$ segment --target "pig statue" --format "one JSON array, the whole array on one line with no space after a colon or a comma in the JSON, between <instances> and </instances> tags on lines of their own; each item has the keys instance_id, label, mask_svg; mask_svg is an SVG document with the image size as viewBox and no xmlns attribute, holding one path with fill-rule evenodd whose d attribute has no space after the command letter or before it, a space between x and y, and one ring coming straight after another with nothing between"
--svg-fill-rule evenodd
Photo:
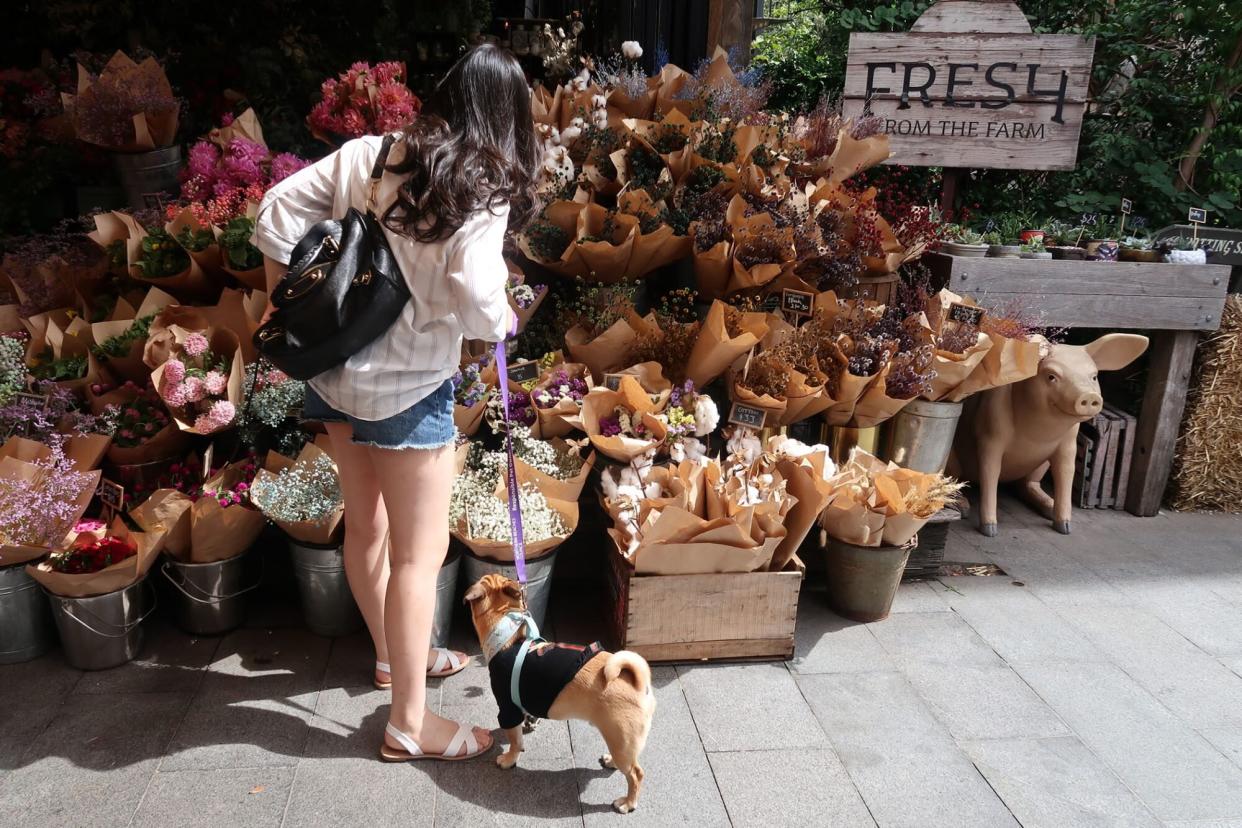
<instances>
[{"instance_id":1,"label":"pig statue","mask_svg":"<svg viewBox=\"0 0 1242 828\"><path fill-rule=\"evenodd\" d=\"M1100 413L1103 403L1096 371L1122 369L1144 352L1149 340L1141 335L1110 333L1085 346L1050 345L1044 350L1036 376L977 394L967 400L957 432L948 474L978 483L980 492L979 532L990 537L997 535L997 487L1000 482L1021 481L1020 492L1029 505L1051 519L1058 533L1070 533L1071 507L1071 485L1075 469L1076 443L1079 425ZM1051 498L1041 487L1042 479L1051 467L1054 494Z\"/></svg>"}]
</instances>

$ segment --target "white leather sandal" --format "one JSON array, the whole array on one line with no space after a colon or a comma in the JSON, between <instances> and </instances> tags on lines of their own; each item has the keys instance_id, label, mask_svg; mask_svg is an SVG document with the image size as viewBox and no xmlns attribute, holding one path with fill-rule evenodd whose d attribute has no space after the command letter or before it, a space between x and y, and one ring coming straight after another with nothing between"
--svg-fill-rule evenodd
<instances>
[{"instance_id":1,"label":"white leather sandal","mask_svg":"<svg viewBox=\"0 0 1242 828\"><path fill-rule=\"evenodd\" d=\"M432 648L431 652L435 657L433 661L429 663L427 674L428 678L444 678L460 672L471 662L471 657L467 655L462 659L454 651L443 648ZM373 677L373 683L376 689L383 690L391 689L392 684L391 680L383 681ZM377 661L375 667L375 671L391 674L391 669L389 664Z\"/></svg>"},{"instance_id":2,"label":"white leather sandal","mask_svg":"<svg viewBox=\"0 0 1242 828\"><path fill-rule=\"evenodd\" d=\"M415 741L389 723L386 726L386 731L402 748L393 748L383 741L379 752L382 760L388 762L402 762L423 759L446 761L461 761L471 759L487 753L493 747L490 741L485 747L481 747L473 732L472 726L460 722L455 733L443 754L430 754L423 751ZM465 753L460 753L464 747Z\"/></svg>"}]
</instances>

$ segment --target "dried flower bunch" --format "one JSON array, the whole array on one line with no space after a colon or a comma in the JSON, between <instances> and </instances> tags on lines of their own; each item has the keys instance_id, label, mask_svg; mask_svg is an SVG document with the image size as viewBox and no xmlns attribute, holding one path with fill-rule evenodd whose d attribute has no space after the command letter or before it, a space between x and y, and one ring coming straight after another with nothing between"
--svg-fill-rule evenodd
<instances>
[{"instance_id":1,"label":"dried flower bunch","mask_svg":"<svg viewBox=\"0 0 1242 828\"><path fill-rule=\"evenodd\" d=\"M265 476L255 482L249 496L253 502L262 504L261 511L272 520L287 523L320 523L334 515L341 507L343 501L336 465L327 454L320 453L307 462L300 461L283 469L275 476Z\"/></svg>"},{"instance_id":2,"label":"dried flower bunch","mask_svg":"<svg viewBox=\"0 0 1242 828\"><path fill-rule=\"evenodd\" d=\"M82 512L77 502L86 488L93 489L97 475L79 471L64 453L60 440L49 440L51 451L47 457L30 463L35 473L20 476L0 475L0 545L13 546L51 547L61 543Z\"/></svg>"},{"instance_id":3,"label":"dried flower bunch","mask_svg":"<svg viewBox=\"0 0 1242 828\"><path fill-rule=\"evenodd\" d=\"M277 428L289 417L300 410L305 400L306 383L291 378L283 372L264 362L247 364L245 371L244 386L248 394L239 423L244 426L252 423L269 428Z\"/></svg>"},{"instance_id":4,"label":"dried flower bunch","mask_svg":"<svg viewBox=\"0 0 1242 828\"><path fill-rule=\"evenodd\" d=\"M27 383L27 367L25 361L25 346L18 338L8 335L0 335L0 406L5 405L12 399L14 395L25 390Z\"/></svg>"},{"instance_id":5,"label":"dried flower bunch","mask_svg":"<svg viewBox=\"0 0 1242 828\"><path fill-rule=\"evenodd\" d=\"M535 405L542 410L552 408L562 401L567 400L579 405L589 391L588 385L582 372L571 374L564 367L554 369L552 374L532 391L532 399Z\"/></svg>"},{"instance_id":6,"label":"dried flower bunch","mask_svg":"<svg viewBox=\"0 0 1242 828\"><path fill-rule=\"evenodd\" d=\"M483 401L489 392L490 385L482 379L482 372L490 363L490 359L484 358L477 361L468 361L462 364L451 379L454 389L454 398L457 405L468 407L472 407Z\"/></svg>"},{"instance_id":7,"label":"dried flower bunch","mask_svg":"<svg viewBox=\"0 0 1242 828\"><path fill-rule=\"evenodd\" d=\"M586 334L588 339L593 339L606 331L616 323L623 320L634 311L634 304L637 294L638 282L601 285L579 282L575 287L573 294L559 303L559 320L562 331L579 326Z\"/></svg>"}]
</instances>

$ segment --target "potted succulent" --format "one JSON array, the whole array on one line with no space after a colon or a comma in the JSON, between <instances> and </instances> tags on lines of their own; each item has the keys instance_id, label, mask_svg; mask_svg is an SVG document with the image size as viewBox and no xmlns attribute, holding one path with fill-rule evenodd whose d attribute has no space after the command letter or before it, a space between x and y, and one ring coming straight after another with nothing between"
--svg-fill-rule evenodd
<instances>
[{"instance_id":1,"label":"potted succulent","mask_svg":"<svg viewBox=\"0 0 1242 828\"><path fill-rule=\"evenodd\" d=\"M1090 239L1086 242L1087 258L1092 260L1109 261L1116 261L1118 257L1119 247L1117 239L1113 236L1104 236Z\"/></svg>"},{"instance_id":2,"label":"potted succulent","mask_svg":"<svg viewBox=\"0 0 1242 828\"><path fill-rule=\"evenodd\" d=\"M1085 234L1087 228L1058 220L1051 222L1045 236L1045 246L1054 259L1065 260L1083 260L1086 256L1086 250L1080 246L1080 241Z\"/></svg>"},{"instance_id":3,"label":"potted succulent","mask_svg":"<svg viewBox=\"0 0 1242 828\"><path fill-rule=\"evenodd\" d=\"M1132 235L1122 239L1120 244L1119 259L1123 261L1140 262L1159 262L1163 259L1161 252L1155 249L1152 240L1149 235Z\"/></svg>"},{"instance_id":4,"label":"potted succulent","mask_svg":"<svg viewBox=\"0 0 1242 828\"><path fill-rule=\"evenodd\" d=\"M1015 258L1019 256L1020 244L1015 237L1009 238L998 231L991 231L983 235L984 241L988 244L987 257L994 257Z\"/></svg>"},{"instance_id":5,"label":"potted succulent","mask_svg":"<svg viewBox=\"0 0 1242 828\"><path fill-rule=\"evenodd\" d=\"M1180 236L1169 241L1169 249L1165 256L1166 261L1176 264L1207 264L1207 251L1202 247L1202 243L1192 237Z\"/></svg>"},{"instance_id":6,"label":"potted succulent","mask_svg":"<svg viewBox=\"0 0 1242 828\"><path fill-rule=\"evenodd\" d=\"M962 225L952 225L948 231L947 238L942 247L943 252L953 256L968 257L984 257L988 251L988 246L984 241L982 235Z\"/></svg>"},{"instance_id":7,"label":"potted succulent","mask_svg":"<svg viewBox=\"0 0 1242 828\"><path fill-rule=\"evenodd\" d=\"M1019 254L1022 259L1052 259L1052 254L1045 249L1042 234L1038 236L1032 236L1021 244Z\"/></svg>"}]
</instances>

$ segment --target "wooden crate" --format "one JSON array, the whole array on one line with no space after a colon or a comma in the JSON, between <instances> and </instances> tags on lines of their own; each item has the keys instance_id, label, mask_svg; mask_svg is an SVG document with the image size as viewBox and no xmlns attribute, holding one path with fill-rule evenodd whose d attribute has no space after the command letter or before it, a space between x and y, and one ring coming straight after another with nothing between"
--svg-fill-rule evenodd
<instances>
[{"instance_id":1,"label":"wooden crate","mask_svg":"<svg viewBox=\"0 0 1242 828\"><path fill-rule=\"evenodd\" d=\"M630 564L614 551L608 555L612 563L610 572L612 647L635 651L651 662L676 662L710 660L771 660L792 658L794 650L794 632L802 575L800 571L648 576L635 575Z\"/></svg>"},{"instance_id":2,"label":"wooden crate","mask_svg":"<svg viewBox=\"0 0 1242 828\"><path fill-rule=\"evenodd\" d=\"M1134 443L1137 437L1136 418L1112 406L1105 406L1102 412L1093 419L1082 424L1079 428L1076 465L1073 486L1073 503L1080 508L1125 509Z\"/></svg>"}]
</instances>

